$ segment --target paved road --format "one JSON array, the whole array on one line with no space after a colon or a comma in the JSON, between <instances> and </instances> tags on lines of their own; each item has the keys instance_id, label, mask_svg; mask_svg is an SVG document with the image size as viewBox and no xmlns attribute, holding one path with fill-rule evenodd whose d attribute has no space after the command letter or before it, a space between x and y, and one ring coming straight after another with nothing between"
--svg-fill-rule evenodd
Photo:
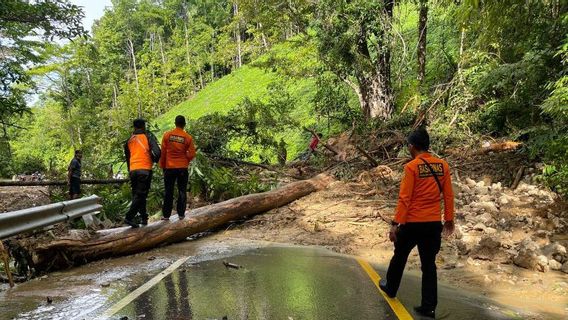
<instances>
[{"instance_id":1,"label":"paved road","mask_svg":"<svg viewBox=\"0 0 568 320\"><path fill-rule=\"evenodd\" d=\"M285 320L310 319L405 319L416 316L411 312L413 305L419 303L420 279L409 276L404 279L398 300L387 300L376 287L376 272L382 276L385 271L352 257L335 254L322 248L269 246L252 248L248 250L225 248L221 258L211 255L201 261L198 253L178 255L176 259L143 261L140 265L157 264L156 269L162 272L148 272L147 266L138 271L146 275L136 277L134 272L122 285L99 290L78 290L69 294L68 298L49 304L18 303L18 299L25 300L25 294L0 296L0 301L8 302L5 308L0 307L0 318L5 315L7 319L67 319L152 319L281 319ZM481 297L463 294L450 288L440 287L439 319L517 319L522 317ZM67 285L78 285L82 278L76 270ZM37 286L43 294L49 294L49 289L44 285ZM55 274L52 280L65 279L65 273ZM222 262L234 264L240 268L226 267ZM130 264L136 265L134 257ZM95 280L86 276L88 281ZM128 258L122 258L127 264Z\"/></svg>"}]
</instances>

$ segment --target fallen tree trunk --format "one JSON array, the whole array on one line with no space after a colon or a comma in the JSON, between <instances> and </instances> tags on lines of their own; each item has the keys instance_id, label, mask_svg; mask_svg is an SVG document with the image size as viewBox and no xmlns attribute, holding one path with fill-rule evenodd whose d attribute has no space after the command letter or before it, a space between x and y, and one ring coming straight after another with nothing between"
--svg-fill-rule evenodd
<instances>
[{"instance_id":1,"label":"fallen tree trunk","mask_svg":"<svg viewBox=\"0 0 568 320\"><path fill-rule=\"evenodd\" d=\"M518 149L522 146L522 143L513 141L505 141L503 142L498 142L492 143L485 145L480 148L476 149L462 148L450 148L445 150L445 153L456 156L462 156L483 155L491 153L495 153L504 152L514 151Z\"/></svg>"},{"instance_id":2,"label":"fallen tree trunk","mask_svg":"<svg viewBox=\"0 0 568 320\"><path fill-rule=\"evenodd\" d=\"M0 181L0 187L9 186L64 186L69 183L66 181ZM83 179L80 184L87 185L91 185L112 184L120 184L129 182L129 179Z\"/></svg>"},{"instance_id":3,"label":"fallen tree trunk","mask_svg":"<svg viewBox=\"0 0 568 320\"><path fill-rule=\"evenodd\" d=\"M234 220L264 212L287 204L311 193L325 188L333 179L329 176L321 174L311 179L292 183L271 191L243 196L219 203L199 208L191 211L184 220L173 222L161 221L150 224L146 227L134 229L128 228L121 228L101 231L82 239L70 238L62 238L32 249L36 270L43 271L62 269L100 259L137 253L163 245L179 242L194 234L220 226Z\"/></svg>"}]
</instances>

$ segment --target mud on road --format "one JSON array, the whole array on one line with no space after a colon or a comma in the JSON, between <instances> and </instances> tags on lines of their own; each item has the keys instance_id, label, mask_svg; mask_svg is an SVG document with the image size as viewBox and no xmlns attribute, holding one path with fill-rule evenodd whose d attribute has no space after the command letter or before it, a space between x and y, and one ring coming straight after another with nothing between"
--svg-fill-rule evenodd
<instances>
[{"instance_id":1,"label":"mud on road","mask_svg":"<svg viewBox=\"0 0 568 320\"><path fill-rule=\"evenodd\" d=\"M565 225L560 225L556 230L543 211L557 209L547 193L525 183L515 192L502 188L493 201L497 201L503 195L508 195L512 200L506 205L500 205L497 212L488 213L494 221L486 221L487 226L479 226L477 220L487 218L486 210L470 208L482 198L489 201L487 196L461 190L468 183L464 180L456 186L458 236L445 241L438 257L439 279L443 282L468 291L479 292L502 303L533 312L537 320L541 313L555 314L561 318L568 315L568 274L558 270L552 270L547 266L544 272L519 267L512 262L519 253L515 251L523 240L529 239L545 247L553 243L566 243L561 234ZM392 257L393 246L388 240L388 233L397 198L399 173L395 172L389 181L366 180L364 175L356 182L334 182L327 190L312 194L286 206L231 226L213 237L218 239L237 238L295 244L323 246L336 252L360 256L380 265L387 265ZM420 274L419 258L416 248L408 259L407 272ZM496 239L497 247L484 248L487 236ZM498 226L501 214L512 222L506 226ZM462 248L463 242L470 248L466 251ZM550 264L556 263L551 256ZM487 252L485 257L478 252ZM545 234L542 229L549 226ZM535 196L524 196L529 193Z\"/></svg>"}]
</instances>

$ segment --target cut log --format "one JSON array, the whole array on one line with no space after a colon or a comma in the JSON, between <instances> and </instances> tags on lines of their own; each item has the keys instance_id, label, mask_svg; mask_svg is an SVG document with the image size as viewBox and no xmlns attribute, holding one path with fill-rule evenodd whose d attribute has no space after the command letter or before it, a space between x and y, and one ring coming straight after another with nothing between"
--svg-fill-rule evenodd
<instances>
[{"instance_id":1,"label":"cut log","mask_svg":"<svg viewBox=\"0 0 568 320\"><path fill-rule=\"evenodd\" d=\"M489 143L485 145L478 149L458 148L447 148L444 153L456 156L461 156L482 155L492 153L496 153L513 151L517 149L522 146L522 143L513 141L505 141L501 142Z\"/></svg>"},{"instance_id":2,"label":"cut log","mask_svg":"<svg viewBox=\"0 0 568 320\"><path fill-rule=\"evenodd\" d=\"M491 152L499 152L512 151L518 149L522 144L523 143L512 141L503 141L505 142L500 142L492 143L482 147L482 148L475 153L480 154L487 154Z\"/></svg>"},{"instance_id":3,"label":"cut log","mask_svg":"<svg viewBox=\"0 0 568 320\"><path fill-rule=\"evenodd\" d=\"M291 183L280 188L267 192L243 196L219 203L199 208L189 212L184 220L174 222L164 221L155 222L146 227L134 229L128 228L122 228L107 230L102 230L85 238L62 238L32 249L36 270L45 271L61 269L105 258L132 254L144 251L160 246L179 242L194 234L202 232L228 223L228 222L268 211L275 208L280 207L311 193L325 188L333 179L327 175L321 174L311 179Z\"/></svg>"}]
</instances>

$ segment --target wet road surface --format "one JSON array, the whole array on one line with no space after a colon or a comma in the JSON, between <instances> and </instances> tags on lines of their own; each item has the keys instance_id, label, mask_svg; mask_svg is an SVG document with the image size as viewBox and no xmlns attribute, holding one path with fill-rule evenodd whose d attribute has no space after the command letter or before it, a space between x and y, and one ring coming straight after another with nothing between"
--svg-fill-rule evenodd
<instances>
[{"instance_id":1,"label":"wet road surface","mask_svg":"<svg viewBox=\"0 0 568 320\"><path fill-rule=\"evenodd\" d=\"M143 255L114 259L114 267L103 263L95 264L87 274L81 274L80 268L52 275L34 285L33 281L21 285L12 292L0 294L0 319L7 319L136 319L282 319L286 320L307 319L399 319L400 313L395 312L378 290L367 273L355 258L336 254L324 249L313 247L253 246L244 245L180 252L177 256L171 251L163 257L153 259ZM497 305L481 297L462 293L440 285L437 319L522 319L522 315ZM399 292L400 306L411 314L412 307L420 302L420 278L406 276ZM53 303L47 305L46 297L55 295ZM372 266L381 275L386 274L380 267ZM224 266L224 262L235 264L238 268ZM130 264L122 270L117 264ZM180 267L171 265L177 260Z\"/></svg>"}]
</instances>

